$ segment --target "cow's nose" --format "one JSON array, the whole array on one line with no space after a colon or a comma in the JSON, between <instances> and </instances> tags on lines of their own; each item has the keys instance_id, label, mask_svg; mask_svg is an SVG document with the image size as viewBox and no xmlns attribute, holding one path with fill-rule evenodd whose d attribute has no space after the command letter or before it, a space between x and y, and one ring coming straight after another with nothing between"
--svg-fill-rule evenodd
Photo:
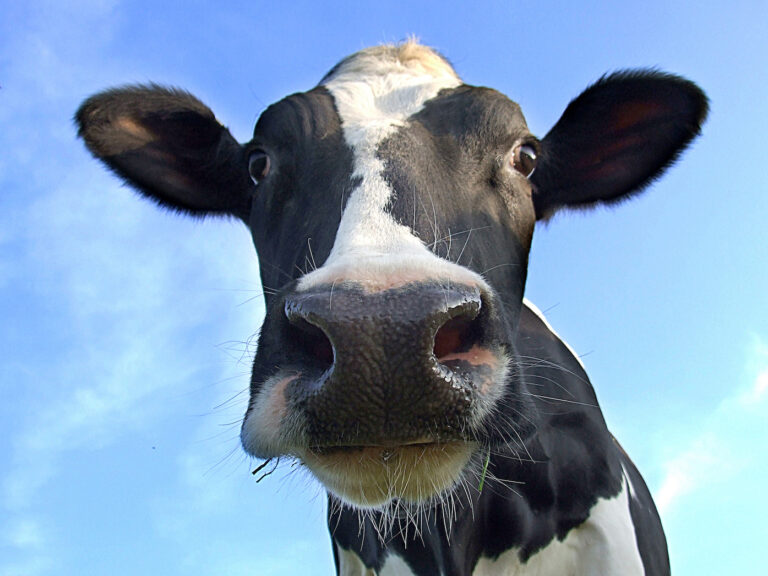
<instances>
[{"instance_id":1,"label":"cow's nose","mask_svg":"<svg viewBox=\"0 0 768 576\"><path fill-rule=\"evenodd\" d=\"M289 331L292 347L303 356L299 365L316 375L291 394L308 413L313 435L331 443L349 440L352 435L359 443L374 443L382 439L389 441L412 438L427 428L439 428L454 415L459 421L470 408L473 398L472 363L466 361L469 351L479 346L484 337L483 300L480 290L474 287L427 285L407 285L399 288L370 293L358 288L338 287L293 294L285 298L285 313L291 327Z\"/></svg>"},{"instance_id":2,"label":"cow's nose","mask_svg":"<svg viewBox=\"0 0 768 576\"><path fill-rule=\"evenodd\" d=\"M470 348L481 335L481 328L476 320L482 308L480 291L475 287L408 286L383 292L369 293L356 289L340 288L295 294L286 298L285 313L294 330L293 336L308 356L330 367L337 362L373 361L378 352L386 353L386 364L403 357L420 358L425 362L446 358Z\"/></svg>"}]
</instances>

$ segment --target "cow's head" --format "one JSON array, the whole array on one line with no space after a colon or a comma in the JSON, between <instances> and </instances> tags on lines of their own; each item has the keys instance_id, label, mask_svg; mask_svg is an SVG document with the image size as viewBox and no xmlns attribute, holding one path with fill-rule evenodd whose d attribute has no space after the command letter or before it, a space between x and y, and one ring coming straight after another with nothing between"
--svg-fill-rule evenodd
<instances>
[{"instance_id":1,"label":"cow's head","mask_svg":"<svg viewBox=\"0 0 768 576\"><path fill-rule=\"evenodd\" d=\"M138 190L168 208L194 215L234 215L250 227L259 258L267 309L254 362L249 406L241 429L245 451L262 459L288 455L299 459L338 499L360 507L379 507L391 501L424 502L446 492L483 466L485 455L501 446L514 449L536 430L537 417L518 373L514 337L522 303L528 255L535 223L562 208L618 202L643 189L669 165L698 132L708 106L699 88L680 78L652 71L625 72L603 78L573 101L543 141L531 134L518 105L494 90L464 85L444 58L423 46L408 43L365 50L342 61L311 91L290 96L268 108L257 122L251 142L239 145L208 108L186 92L154 86L137 86L107 91L86 101L77 115L81 134L91 151Z\"/></svg>"}]
</instances>

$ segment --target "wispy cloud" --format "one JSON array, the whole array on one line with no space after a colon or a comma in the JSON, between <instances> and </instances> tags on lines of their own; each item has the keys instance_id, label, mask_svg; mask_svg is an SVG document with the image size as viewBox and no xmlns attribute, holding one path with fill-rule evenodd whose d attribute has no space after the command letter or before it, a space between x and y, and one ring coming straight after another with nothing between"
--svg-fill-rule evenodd
<instances>
[{"instance_id":1,"label":"wispy cloud","mask_svg":"<svg viewBox=\"0 0 768 576\"><path fill-rule=\"evenodd\" d=\"M96 533L81 535L85 524L102 519L89 490L130 490L131 477L115 477L108 487L88 482L105 453L124 451L133 437L156 437L167 421L176 418L174 447L164 447L163 457L174 459L192 444L207 456L178 465L181 475L203 477L226 453L238 447L235 422L242 416L247 395L225 401L248 386L248 354L227 355L227 340L246 340L257 330L262 312L256 262L250 238L244 228L231 223L190 221L163 213L122 186L86 153L71 124L72 113L86 92L124 81L125 67L116 65L124 51L110 56L110 36L122 20L113 14L115 2L88 1L69 3L44 2L8 7L14 12L0 24L0 51L9 56L3 72L0 117L4 154L0 156L0 306L6 311L0 331L3 359L0 387L10 417L0 422L2 467L0 474L0 574L31 576L50 573L84 573L88 555L84 544L102 536ZM186 510L174 509L178 523L187 518L190 535L222 504L235 518L239 502L226 481L190 486ZM211 500L202 515L196 512L198 496ZM226 423L221 442L208 440ZM194 551L200 544L192 538L182 541ZM190 418L190 411L207 416ZM211 567L209 573L228 573ZM105 56L114 64L104 67Z\"/></svg>"},{"instance_id":2,"label":"wispy cloud","mask_svg":"<svg viewBox=\"0 0 768 576\"><path fill-rule=\"evenodd\" d=\"M281 575L303 574L309 576L328 574L333 565L325 520L325 492L307 473L285 466L259 484L249 472L247 457L239 450L221 463L214 461L219 452L211 441L201 438L199 442L191 443L177 458L177 476L168 496L156 499L153 508L152 521L156 534L173 553L176 561L185 571L203 576L260 574ZM242 529L247 532L250 543L245 547L238 543Z\"/></svg>"},{"instance_id":3,"label":"wispy cloud","mask_svg":"<svg viewBox=\"0 0 768 576\"><path fill-rule=\"evenodd\" d=\"M661 484L656 493L655 498L658 509L662 515L668 513L675 504L689 493L698 489L703 485L715 481L722 480L731 466L731 458L728 454L728 450L717 437L710 433L706 433L694 441L687 449L670 460L665 465L666 473Z\"/></svg>"},{"instance_id":4,"label":"wispy cloud","mask_svg":"<svg viewBox=\"0 0 768 576\"><path fill-rule=\"evenodd\" d=\"M725 398L707 420L702 423L697 436L665 464L666 473L655 494L655 500L662 515L672 514L677 506L683 506L686 497L711 486L733 481L734 477L754 473L753 469L758 463L768 461L768 441L765 425L768 420L768 344L760 338L755 338L746 368L747 384L742 386L733 394Z\"/></svg>"},{"instance_id":5,"label":"wispy cloud","mask_svg":"<svg viewBox=\"0 0 768 576\"><path fill-rule=\"evenodd\" d=\"M18 548L39 548L43 545L44 539L41 528L38 522L30 518L25 518L21 520L13 523L8 529L6 533L6 539L12 545Z\"/></svg>"},{"instance_id":6,"label":"wispy cloud","mask_svg":"<svg viewBox=\"0 0 768 576\"><path fill-rule=\"evenodd\" d=\"M35 557L17 561L13 561L2 565L2 568L4 576L35 576L50 573L55 564L51 558L46 556L35 556Z\"/></svg>"},{"instance_id":7,"label":"wispy cloud","mask_svg":"<svg viewBox=\"0 0 768 576\"><path fill-rule=\"evenodd\" d=\"M71 165L70 172L14 218L14 250L19 254L5 289L14 291L5 302L15 300L20 290L35 309L33 314L18 314L18 335L35 333L45 346L24 346L22 340L9 342L16 352L4 351L27 367L15 377L9 392L26 395L31 401L19 405L14 418L17 423L4 437L4 466L0 478L0 573L30 575L49 572L49 551L67 540L65 527L53 519L61 512L42 509L39 503L63 468L72 470L90 454L111 447L140 432L157 427L177 403L189 402L189 394L207 386L195 399L204 403L192 409L212 413L212 418L190 423L189 437L178 438L181 447L198 433L196 428L216 429L217 423L236 421L243 413L247 396L225 401L247 386L248 356L230 357L220 344L232 339L244 340L257 329L262 311L261 300L246 290L257 286L258 270L248 234L235 224L189 222L161 212L120 186L94 162ZM236 433L231 433L226 451L237 447ZM34 517L54 525L45 532ZM202 468L203 472L216 464L213 456Z\"/></svg>"},{"instance_id":8,"label":"wispy cloud","mask_svg":"<svg viewBox=\"0 0 768 576\"><path fill-rule=\"evenodd\" d=\"M0 550L4 550L16 560L2 566L4 575L12 576L33 576L44 573L49 570L52 564L52 560L46 549L46 536L40 522L31 516L26 515L5 524L2 531L2 539L0 543Z\"/></svg>"}]
</instances>

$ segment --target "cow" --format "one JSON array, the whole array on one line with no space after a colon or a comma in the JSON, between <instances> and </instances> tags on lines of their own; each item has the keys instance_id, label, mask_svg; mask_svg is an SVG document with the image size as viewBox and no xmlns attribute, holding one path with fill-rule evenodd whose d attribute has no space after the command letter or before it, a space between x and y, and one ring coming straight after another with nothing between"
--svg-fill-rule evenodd
<instances>
[{"instance_id":1,"label":"cow","mask_svg":"<svg viewBox=\"0 0 768 576\"><path fill-rule=\"evenodd\" d=\"M549 220L557 211L615 204L638 194L669 167L700 131L708 109L707 97L692 81L656 70L627 70L603 76L574 99L542 140L529 131L519 105L495 90L464 84L448 61L436 51L413 41L365 49L342 60L311 90L286 97L261 113L249 142L240 145L204 104L186 91L153 84L119 87L88 98L75 115L79 133L92 153L141 194L174 211L198 217L217 215L239 218L250 230L259 260L266 312L253 362L248 405L240 432L245 452L267 462L285 458L308 470L328 491L328 522L337 574L479 575L484 574L669 575L668 545L648 487L628 456L608 430L583 364L524 294L528 259L535 223Z\"/></svg>"}]
</instances>

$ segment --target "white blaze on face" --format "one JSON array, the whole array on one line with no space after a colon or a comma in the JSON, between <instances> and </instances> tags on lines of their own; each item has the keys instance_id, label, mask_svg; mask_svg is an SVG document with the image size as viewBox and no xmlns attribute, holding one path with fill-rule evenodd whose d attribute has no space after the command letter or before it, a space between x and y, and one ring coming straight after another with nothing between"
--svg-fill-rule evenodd
<instances>
[{"instance_id":1,"label":"white blaze on face","mask_svg":"<svg viewBox=\"0 0 768 576\"><path fill-rule=\"evenodd\" d=\"M300 291L322 284L353 280L374 289L382 289L415 280L444 278L475 285L482 282L478 276L433 255L408 227L398 224L386 210L395 193L383 177L384 163L376 154L380 144L441 91L461 85L461 81L450 66L430 49L411 43L400 46L381 47L359 53L341 64L323 83L333 97L341 119L344 136L354 155L353 177L361 182L348 199L330 255L323 267L303 277L297 286Z\"/></svg>"}]
</instances>

